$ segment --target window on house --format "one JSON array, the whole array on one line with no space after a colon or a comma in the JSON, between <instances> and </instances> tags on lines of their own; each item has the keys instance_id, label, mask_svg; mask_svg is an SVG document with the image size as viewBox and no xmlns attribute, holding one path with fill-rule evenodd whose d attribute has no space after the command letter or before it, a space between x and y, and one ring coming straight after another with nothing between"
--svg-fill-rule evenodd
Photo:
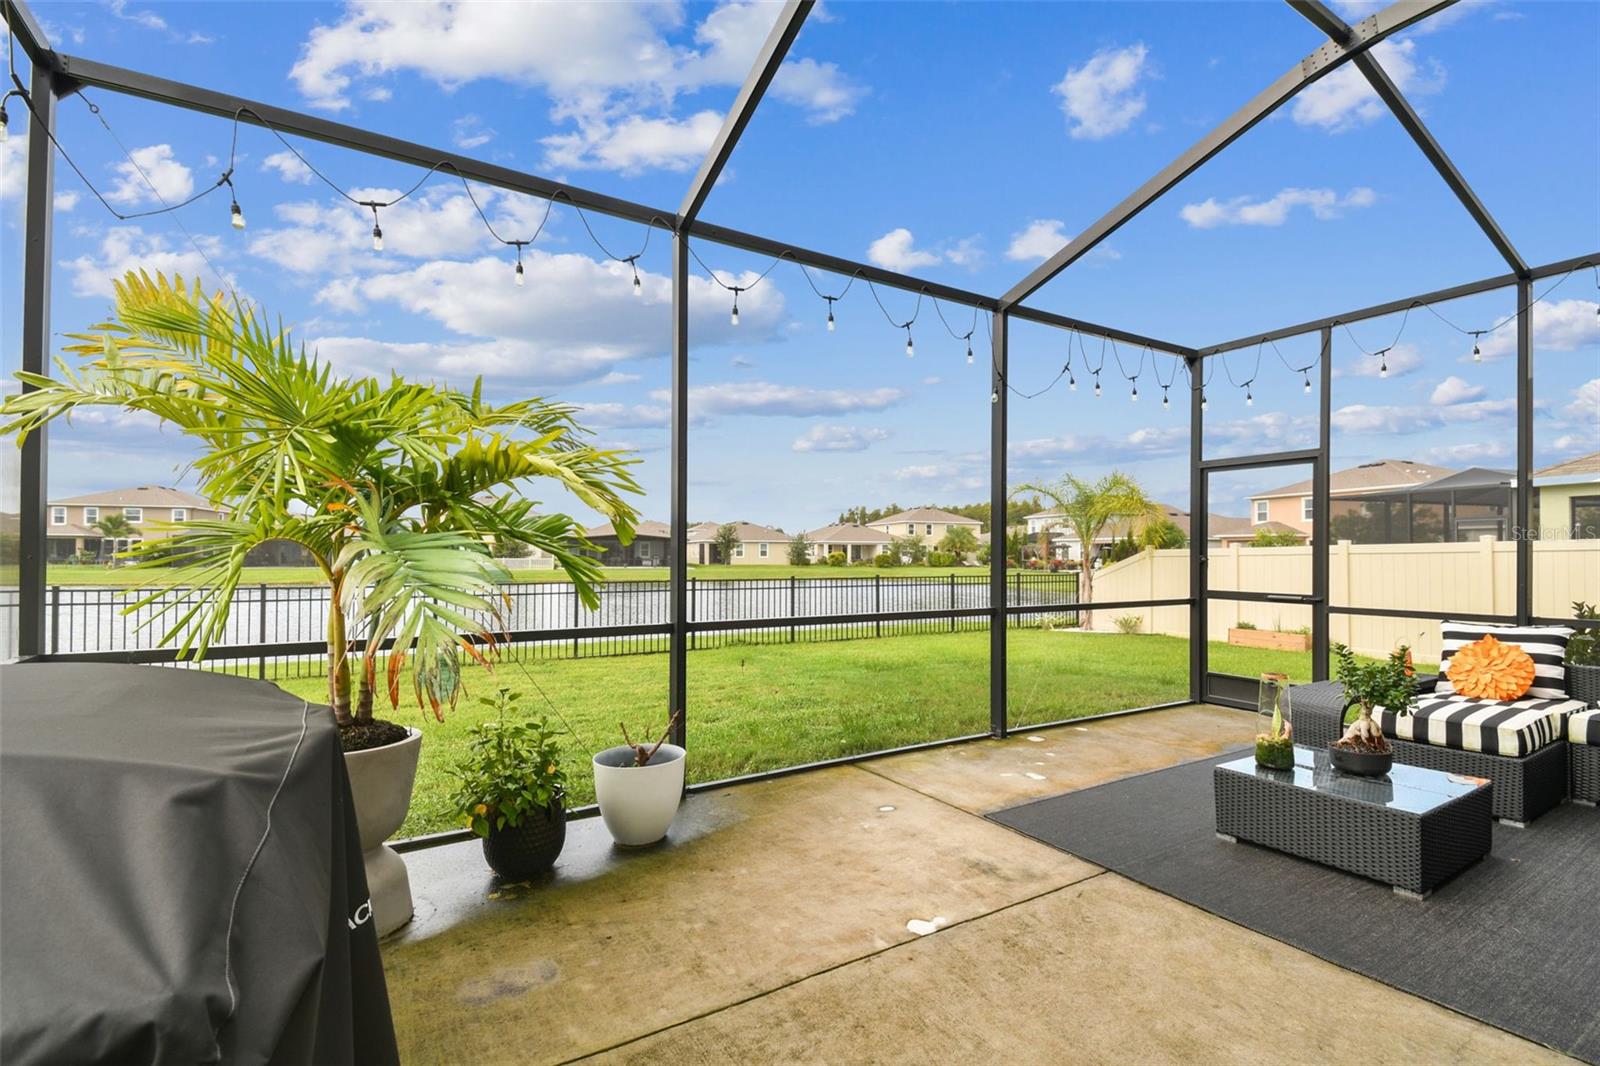
<instances>
[{"instance_id":1,"label":"window on house","mask_svg":"<svg viewBox=\"0 0 1600 1066\"><path fill-rule=\"evenodd\" d=\"M1591 539L1600 540L1600 496L1580 496L1571 499L1572 539Z\"/></svg>"},{"instance_id":2,"label":"window on house","mask_svg":"<svg viewBox=\"0 0 1600 1066\"><path fill-rule=\"evenodd\" d=\"M759 556L765 559L768 555L769 544L763 541L759 546Z\"/></svg>"},{"instance_id":3,"label":"window on house","mask_svg":"<svg viewBox=\"0 0 1600 1066\"><path fill-rule=\"evenodd\" d=\"M745 554L745 549L743 544L738 544L734 550L735 557L743 558Z\"/></svg>"},{"instance_id":4,"label":"window on house","mask_svg":"<svg viewBox=\"0 0 1600 1066\"><path fill-rule=\"evenodd\" d=\"M931 536L933 533L933 526L931 523L927 523L925 529L926 535Z\"/></svg>"},{"instance_id":5,"label":"window on house","mask_svg":"<svg viewBox=\"0 0 1600 1066\"><path fill-rule=\"evenodd\" d=\"M915 535L915 528L916 528L914 523L907 523L907 535Z\"/></svg>"},{"instance_id":6,"label":"window on house","mask_svg":"<svg viewBox=\"0 0 1600 1066\"><path fill-rule=\"evenodd\" d=\"M1302 520L1306 522L1313 522L1314 508L1314 502L1312 497L1304 497L1302 500Z\"/></svg>"},{"instance_id":7,"label":"window on house","mask_svg":"<svg viewBox=\"0 0 1600 1066\"><path fill-rule=\"evenodd\" d=\"M51 523L54 525L65 525L67 521L67 509L64 507L51 507Z\"/></svg>"},{"instance_id":8,"label":"window on house","mask_svg":"<svg viewBox=\"0 0 1600 1066\"><path fill-rule=\"evenodd\" d=\"M174 522L187 522L188 512L186 508L171 508L171 520Z\"/></svg>"},{"instance_id":9,"label":"window on house","mask_svg":"<svg viewBox=\"0 0 1600 1066\"><path fill-rule=\"evenodd\" d=\"M1258 500L1254 502L1254 522L1258 524L1264 523L1268 521L1268 516L1269 502L1266 500Z\"/></svg>"},{"instance_id":10,"label":"window on house","mask_svg":"<svg viewBox=\"0 0 1600 1066\"><path fill-rule=\"evenodd\" d=\"M143 513L141 507L123 507L123 516L128 522L136 524L142 522Z\"/></svg>"}]
</instances>

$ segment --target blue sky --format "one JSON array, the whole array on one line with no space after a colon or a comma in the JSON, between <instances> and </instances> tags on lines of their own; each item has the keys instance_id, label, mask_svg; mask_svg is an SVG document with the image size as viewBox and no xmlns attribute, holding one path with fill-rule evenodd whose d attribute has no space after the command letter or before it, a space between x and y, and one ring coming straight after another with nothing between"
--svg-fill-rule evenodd
<instances>
[{"instance_id":1,"label":"blue sky","mask_svg":"<svg viewBox=\"0 0 1600 1066\"><path fill-rule=\"evenodd\" d=\"M813 17L704 211L705 219L985 292L999 293L1321 42L1312 27L1280 4L830 4ZM266 130L240 127L236 183L249 228L230 229L225 194L157 219L119 223L59 166L53 324L58 333L98 320L112 275L135 264L225 280L295 325L296 335L340 366L466 383L477 372L503 398L538 393L581 404L603 441L640 449L647 516L666 519L667 239L656 232L640 260L644 296L632 298L629 268L606 260L571 209L558 206L526 260L528 285L512 285L513 256L486 236L455 178L439 175L384 217L385 251L371 252L370 217L309 175ZM41 3L35 7L60 49L336 118L666 208L675 207L777 10L771 5L142 4ZM1503 263L1394 121L1351 69L1325 79L1211 162L1035 297L1037 305L1195 346L1504 271ZM813 528L853 505L987 500L988 395L982 321L972 367L957 335L973 327L972 311L879 289L888 316L914 322L915 359L862 282L837 305L838 332L824 330L825 307L793 264L782 264L741 299L741 325L729 324L729 296L700 274L692 307L691 517ZM1600 250L1600 6L1592 3L1464 3L1381 49L1380 57L1530 262ZM1470 339L1423 310L1359 325L1335 338L1335 466L1389 456L1455 466L1512 464L1512 326L1483 339L1484 362L1470 360ZM1182 372L1170 359L1108 349L1098 401L1091 391L1099 341L1073 352L1078 387L1012 401L1012 481L1128 469L1164 500L1186 499L1188 426ZM1537 309L1538 465L1600 448L1600 344L1594 275L1570 276ZM1289 370L1313 361L1313 339L1238 352L1210 371L1207 452L1237 454L1314 442L1316 401ZM230 123L94 91L104 117L159 190L178 199L215 181L227 158ZM139 421L104 415L53 434L51 494L180 478L183 441ZM160 204L82 99L63 100L60 139L98 188L126 213ZM0 259L6 366L16 365L23 125L13 104L12 137L0 154ZM422 176L413 169L301 141L299 150L342 188L392 196ZM1066 357L1067 335L1022 323L1013 328L1013 385L1029 394L1051 383ZM546 205L476 186L489 216L506 234L531 234ZM1509 291L1438 307L1459 328L1486 329L1514 310ZM729 284L754 280L771 261L699 242L697 252ZM623 257L645 246L640 226L591 216L598 240ZM1368 352L1393 343L1390 374L1379 378ZM838 293L845 279L817 274L818 288Z\"/></svg>"}]
</instances>

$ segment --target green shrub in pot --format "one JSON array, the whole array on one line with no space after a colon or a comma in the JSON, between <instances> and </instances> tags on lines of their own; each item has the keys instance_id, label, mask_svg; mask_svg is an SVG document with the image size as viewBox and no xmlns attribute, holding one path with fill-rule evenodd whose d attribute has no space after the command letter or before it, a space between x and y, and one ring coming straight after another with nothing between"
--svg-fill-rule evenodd
<instances>
[{"instance_id":1,"label":"green shrub in pot","mask_svg":"<svg viewBox=\"0 0 1600 1066\"><path fill-rule=\"evenodd\" d=\"M1569 694L1587 705L1600 704L1600 625L1576 627L1567 644L1566 663ZM1573 603L1573 617L1593 623L1600 623L1600 609L1586 602L1577 601Z\"/></svg>"},{"instance_id":2,"label":"green shrub in pot","mask_svg":"<svg viewBox=\"0 0 1600 1066\"><path fill-rule=\"evenodd\" d=\"M496 716L470 727L468 752L451 771L459 782L452 803L466 826L482 839L486 862L503 878L519 881L542 873L552 867L564 844L566 780L556 736L547 719L523 715L511 690L502 687L495 695L478 701L496 711Z\"/></svg>"}]
</instances>

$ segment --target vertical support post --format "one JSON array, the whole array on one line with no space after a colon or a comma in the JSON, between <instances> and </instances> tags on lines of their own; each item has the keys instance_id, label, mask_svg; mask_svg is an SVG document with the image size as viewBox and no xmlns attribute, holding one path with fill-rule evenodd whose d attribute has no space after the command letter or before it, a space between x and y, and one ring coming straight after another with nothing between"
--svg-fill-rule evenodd
<instances>
[{"instance_id":1,"label":"vertical support post","mask_svg":"<svg viewBox=\"0 0 1600 1066\"><path fill-rule=\"evenodd\" d=\"M687 473L689 365L688 310L689 293L688 280L689 266L688 233L681 229L674 232L672 247L672 350L670 416L671 440L669 571L669 591L671 632L669 646L669 713L679 714L670 737L673 743L686 747L687 590Z\"/></svg>"},{"instance_id":2,"label":"vertical support post","mask_svg":"<svg viewBox=\"0 0 1600 1066\"><path fill-rule=\"evenodd\" d=\"M268 620L268 586L265 582L258 584L258 640L263 645L268 644L267 626ZM267 655L263 652L258 658L258 678L265 681L267 675Z\"/></svg>"},{"instance_id":3,"label":"vertical support post","mask_svg":"<svg viewBox=\"0 0 1600 1066\"><path fill-rule=\"evenodd\" d=\"M1331 549L1331 483L1330 479L1331 431L1332 327L1322 327L1320 341L1319 378L1319 456L1313 471L1312 591L1316 601L1312 607L1312 676L1314 681L1326 680L1329 674L1330 604L1329 553Z\"/></svg>"},{"instance_id":4,"label":"vertical support post","mask_svg":"<svg viewBox=\"0 0 1600 1066\"><path fill-rule=\"evenodd\" d=\"M1532 280L1524 277L1517 283L1516 480L1516 510L1514 524L1517 528L1516 545L1516 616L1519 624L1529 624L1533 616L1532 591L1533 539L1536 534L1532 522L1532 490L1534 393L1532 335Z\"/></svg>"},{"instance_id":5,"label":"vertical support post","mask_svg":"<svg viewBox=\"0 0 1600 1066\"><path fill-rule=\"evenodd\" d=\"M1201 464L1203 456L1203 408L1204 358L1196 356L1186 360L1189 372L1190 394L1190 509L1189 582L1190 612L1189 640L1190 662L1190 700L1201 703L1207 696L1205 680L1208 669L1206 573L1206 555L1208 548L1209 520L1205 476ZM1086 550L1083 566L1089 564Z\"/></svg>"},{"instance_id":6,"label":"vertical support post","mask_svg":"<svg viewBox=\"0 0 1600 1066\"><path fill-rule=\"evenodd\" d=\"M1008 315L1003 310L993 313L992 340L992 376L991 433L990 588L991 610L990 638L990 733L998 740L1007 736L1007 616L1006 561L1007 509L1007 409Z\"/></svg>"},{"instance_id":7,"label":"vertical support post","mask_svg":"<svg viewBox=\"0 0 1600 1066\"><path fill-rule=\"evenodd\" d=\"M55 127L57 99L52 75L46 67L33 64L30 93L35 117L30 116L27 171L20 369L39 374L47 373L50 326L54 183L54 154L51 139ZM47 431L42 427L30 434L20 451L18 656L27 657L45 654L47 535Z\"/></svg>"}]
</instances>

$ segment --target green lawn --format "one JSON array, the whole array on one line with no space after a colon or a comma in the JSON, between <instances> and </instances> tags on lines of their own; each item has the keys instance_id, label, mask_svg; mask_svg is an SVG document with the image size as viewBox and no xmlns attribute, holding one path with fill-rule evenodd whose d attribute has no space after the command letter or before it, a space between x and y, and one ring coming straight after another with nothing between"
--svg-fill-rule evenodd
<instances>
[{"instance_id":1,"label":"green lawn","mask_svg":"<svg viewBox=\"0 0 1600 1066\"><path fill-rule=\"evenodd\" d=\"M988 728L988 633L973 633L737 647L695 651L689 658L688 696L689 778L704 781L984 731ZM638 738L664 724L667 695L667 658L655 655L501 663L489 677L481 670L468 671L469 696L440 724L408 708L389 716L424 729L425 737L411 812L399 835L408 836L458 827L445 805L453 782L446 769L464 750L467 727L486 713L475 700L501 684L523 695L530 714L547 710L540 688L574 730L568 747L574 806L593 801L589 754L620 741L619 720ZM1164 636L1011 630L1008 636L1012 722L1020 726L1187 698L1188 641ZM1251 675L1274 668L1308 680L1310 656L1212 645L1212 669ZM282 687L304 698L321 699L322 680L282 681Z\"/></svg>"},{"instance_id":2,"label":"green lawn","mask_svg":"<svg viewBox=\"0 0 1600 1066\"><path fill-rule=\"evenodd\" d=\"M872 567L834 567L823 565L799 567L784 565L697 565L688 567L690 576L700 580L766 579L796 577L808 579L860 578L880 574L899 577L944 577L950 574L976 576L988 573L984 567L935 568L923 566L910 566L880 570ZM126 586L136 584L149 574L126 567L109 568L91 565L51 565L47 571L47 585ZM243 584L305 585L322 583L321 573L312 567L251 567L244 570ZM663 567L608 567L604 571L608 579L616 581L667 581L669 571ZM565 573L553 570L511 570L513 582L553 582L566 580Z\"/></svg>"}]
</instances>

